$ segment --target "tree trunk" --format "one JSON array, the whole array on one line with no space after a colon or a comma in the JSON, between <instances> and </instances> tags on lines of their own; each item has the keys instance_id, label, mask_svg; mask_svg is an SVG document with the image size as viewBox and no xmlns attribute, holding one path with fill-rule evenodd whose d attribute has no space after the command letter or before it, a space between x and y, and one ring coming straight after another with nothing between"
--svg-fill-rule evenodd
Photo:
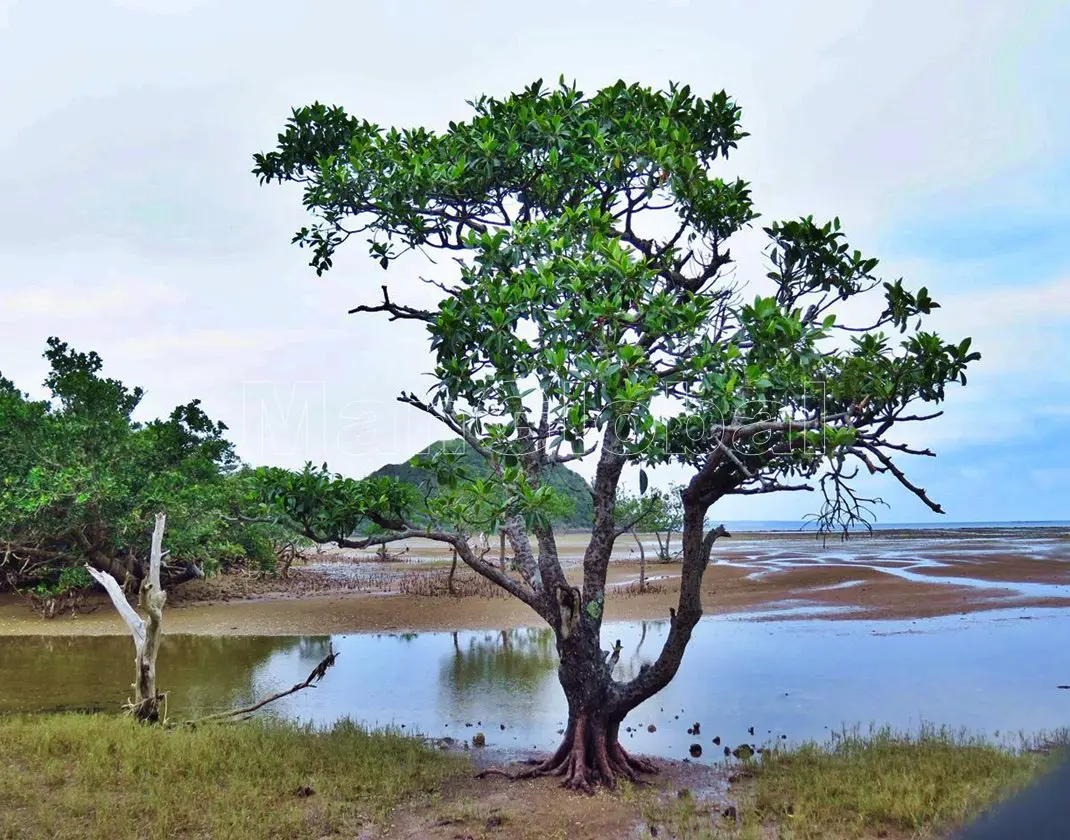
<instances>
[{"instance_id":1,"label":"tree trunk","mask_svg":"<svg viewBox=\"0 0 1070 840\"><path fill-rule=\"evenodd\" d=\"M597 639L583 628L579 628L570 638L559 642L561 657L559 677L569 705L568 723L561 743L553 755L539 764L521 773L520 778L543 776L563 777L562 787L591 793L598 784L614 787L620 777L637 782L640 774L657 772L657 767L646 760L629 755L619 743L620 725L630 708L624 708L617 702L610 674L618 652L607 658L598 648Z\"/></svg>"},{"instance_id":2,"label":"tree trunk","mask_svg":"<svg viewBox=\"0 0 1070 840\"><path fill-rule=\"evenodd\" d=\"M506 548L506 535L504 530L500 530L499 533L500 542L499 565L500 571L505 572L506 570L506 556L505 552Z\"/></svg>"},{"instance_id":3,"label":"tree trunk","mask_svg":"<svg viewBox=\"0 0 1070 840\"><path fill-rule=\"evenodd\" d=\"M458 558L458 553L456 548L453 548L452 553L452 561L447 583L449 596L454 594L454 578L457 566Z\"/></svg>"},{"instance_id":4,"label":"tree trunk","mask_svg":"<svg viewBox=\"0 0 1070 840\"><path fill-rule=\"evenodd\" d=\"M645 592L645 580L646 560L644 547L641 540L634 530L631 531L632 535L638 547L640 555L640 571L639 590L641 594Z\"/></svg>"},{"instance_id":5,"label":"tree trunk","mask_svg":"<svg viewBox=\"0 0 1070 840\"><path fill-rule=\"evenodd\" d=\"M102 572L87 564L86 568L92 577L106 589L114 605L129 628L135 642L135 663L134 700L128 705L131 712L139 721L152 723L159 722L161 697L156 690L156 661L162 635L162 611L167 599L161 584L162 542L166 521L166 514L158 513L156 518L151 547L149 573L141 581L139 604L148 617L143 620L130 605L118 581L109 572Z\"/></svg>"}]
</instances>

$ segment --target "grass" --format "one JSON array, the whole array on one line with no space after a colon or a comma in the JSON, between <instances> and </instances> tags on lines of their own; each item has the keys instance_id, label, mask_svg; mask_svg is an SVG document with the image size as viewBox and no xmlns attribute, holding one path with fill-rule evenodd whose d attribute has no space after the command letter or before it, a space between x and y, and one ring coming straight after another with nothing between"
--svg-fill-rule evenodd
<instances>
[{"instance_id":1,"label":"grass","mask_svg":"<svg viewBox=\"0 0 1070 840\"><path fill-rule=\"evenodd\" d=\"M364 826L382 824L392 809L410 798L438 791L443 781L465 769L464 759L436 752L415 739L388 732L372 733L345 721L325 731L267 722L168 730L140 726L125 718L88 715L43 715L0 719L0 840L47 837L81 840L127 837L147 840L179 838L320 838L334 835L357 837Z\"/></svg>"},{"instance_id":2,"label":"grass","mask_svg":"<svg viewBox=\"0 0 1070 840\"><path fill-rule=\"evenodd\" d=\"M951 829L1040 774L1070 742L1068 732L1022 741L1015 750L964 735L929 729L911 737L886 730L845 733L828 744L774 750L758 760L729 765L737 820L723 817L723 806L662 787L622 785L618 792L589 798L562 791L550 780L534 783L472 781L466 759L427 748L420 741L392 732L369 732L346 721L324 731L271 722L167 730L140 726L125 718L95 715L0 716L0 840L44 837L89 840L189 838L355 838L372 829L388 832L392 822L408 837L602 837L635 836L632 827L641 815L650 837L698 840L865 840L946 837Z\"/></svg>"},{"instance_id":3,"label":"grass","mask_svg":"<svg viewBox=\"0 0 1070 840\"><path fill-rule=\"evenodd\" d=\"M732 791L737 801L735 816L714 812L687 795L668 805L651 805L644 815L648 825L661 825L674 837L803 840L850 838L911 838L944 837L988 806L1019 789L1050 766L1052 750L1007 749L981 739L929 728L911 737L884 728L864 737L855 730L824 745L810 743L797 748L772 750L759 761L747 762L735 776ZM1052 739L1039 740L1049 746L1069 743L1065 732Z\"/></svg>"}]
</instances>

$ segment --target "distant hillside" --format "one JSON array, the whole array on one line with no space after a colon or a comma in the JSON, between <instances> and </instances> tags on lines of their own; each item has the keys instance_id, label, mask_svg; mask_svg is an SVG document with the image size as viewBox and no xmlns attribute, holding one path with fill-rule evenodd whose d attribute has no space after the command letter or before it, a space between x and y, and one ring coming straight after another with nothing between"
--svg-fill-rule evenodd
<instances>
[{"instance_id":1,"label":"distant hillside","mask_svg":"<svg viewBox=\"0 0 1070 840\"><path fill-rule=\"evenodd\" d=\"M556 465L545 477L546 483L558 491L572 503L573 510L570 516L556 523L560 526L581 529L590 528L593 523L593 506L590 488L580 475L562 465ZM485 460L460 439L454 439L435 442L418 454L425 456L443 448L462 453L461 462L470 473L477 476L487 476L491 472ZM434 478L428 471L414 467L406 462L399 464L388 464L371 473L370 477L394 477L404 482L419 485L429 483L432 487L437 485Z\"/></svg>"}]
</instances>

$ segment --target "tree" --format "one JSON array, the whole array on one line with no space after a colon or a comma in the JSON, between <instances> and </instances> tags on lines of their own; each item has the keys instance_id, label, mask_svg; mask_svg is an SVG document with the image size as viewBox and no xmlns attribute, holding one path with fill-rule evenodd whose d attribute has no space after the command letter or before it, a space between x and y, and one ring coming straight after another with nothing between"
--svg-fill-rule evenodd
<instances>
[{"instance_id":1,"label":"tree","mask_svg":"<svg viewBox=\"0 0 1070 840\"><path fill-rule=\"evenodd\" d=\"M715 170L743 137L738 106L723 92L701 99L675 83L663 92L620 82L589 96L563 82L549 90L540 82L504 99L480 97L470 119L440 131L387 129L318 103L294 110L274 150L254 156L259 181L299 183L313 222L295 235L318 274L330 269L337 250L355 237L366 240L370 256L394 276L408 254L456 256L450 280L432 279L441 299L429 309L383 288L381 301L351 309L424 324L434 356L433 384L426 398L404 391L398 399L442 422L493 465L493 479L513 502L499 511L519 565L519 579L483 562L457 534L412 527L402 511L382 541L424 536L454 545L463 562L531 607L555 632L570 720L559 750L529 773L563 775L567 787L587 790L652 768L623 751L617 734L626 714L673 679L702 610L700 590L713 542L724 530L705 525L710 508L725 496L822 489L824 500L816 516L826 530L870 521L875 503L855 480L859 466L895 479L935 512L942 510L895 463L900 454L933 454L890 438L892 431L939 415L915 406L940 402L979 354L920 328L935 305L926 291L876 277L876 261L848 248L838 219L821 224L809 217L765 226L767 272L747 299L730 273L729 239L757 219L745 181L722 179ZM617 488L624 465L655 466L672 462L684 465L681 586L666 640L656 660L625 683L614 681L600 642L609 557L623 526L613 515ZM570 587L561 569L552 527L528 506L550 466L589 456L597 459L593 487L594 524L584 557L582 589Z\"/></svg>"},{"instance_id":2,"label":"tree","mask_svg":"<svg viewBox=\"0 0 1070 840\"><path fill-rule=\"evenodd\" d=\"M250 551L256 532L230 516L248 492L235 472L238 463L230 443L225 438L226 425L210 420L196 399L174 409L168 417L143 423L132 419L144 392L102 375L103 361L95 352L81 353L56 338L49 338L45 356L51 367L45 383L52 399L33 401L7 380L0 381L0 567L0 585L15 587L31 585L46 593L91 582L82 567L85 562L136 589L144 577L154 509L168 510L170 560L163 569L163 582L173 585Z\"/></svg>"},{"instance_id":3,"label":"tree","mask_svg":"<svg viewBox=\"0 0 1070 840\"><path fill-rule=\"evenodd\" d=\"M640 570L639 589L640 593L646 592L646 550L639 533L651 533L664 526L668 514L666 513L672 491L667 494L655 491L648 495L642 493L634 495L618 489L614 510L614 520L623 533L629 533L635 542L640 556ZM659 559L663 556L663 543L658 533ZM664 551L669 545L666 540Z\"/></svg>"},{"instance_id":4,"label":"tree","mask_svg":"<svg viewBox=\"0 0 1070 840\"><path fill-rule=\"evenodd\" d=\"M657 557L659 562L666 563L674 561L678 556L678 552L674 552L671 546L673 533L682 530L684 520L682 494L684 488L678 485L673 485L661 495L661 504L657 507L646 526L655 536L658 546Z\"/></svg>"}]
</instances>

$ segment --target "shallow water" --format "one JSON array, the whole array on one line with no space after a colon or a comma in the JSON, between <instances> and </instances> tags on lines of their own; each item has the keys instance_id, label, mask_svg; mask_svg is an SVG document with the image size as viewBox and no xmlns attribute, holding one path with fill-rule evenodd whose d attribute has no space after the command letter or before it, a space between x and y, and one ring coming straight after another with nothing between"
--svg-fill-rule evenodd
<instances>
[{"instance_id":1,"label":"shallow water","mask_svg":"<svg viewBox=\"0 0 1070 840\"><path fill-rule=\"evenodd\" d=\"M1031 610L913 621L825 621L814 618L774 622L748 621L763 614L702 620L676 678L668 688L631 714L625 724L638 731L623 734L629 747L643 753L682 759L693 741L703 743L705 759L722 757L710 739L719 735L725 744L823 738L844 726L882 724L915 730L923 721L987 734L1040 731L1070 724L1070 692L1055 687L1070 681L1070 611ZM169 691L169 715L180 718L225 708L302 681L332 645L342 656L320 686L274 704L272 714L325 724L345 715L375 725L391 724L435 736L469 737L477 730L485 732L489 746L518 750L554 747L567 710L556 677L556 654L549 630L521 629L496 632L361 634L326 637L227 637L175 636L165 639L159 662L161 687ZM0 712L71 708L114 708L128 696L133 667L131 642L119 637L12 637L0 640ZM624 648L616 675L623 679L656 656L667 631L667 621L605 625L606 648L618 637ZM700 721L702 736L693 739L685 729Z\"/></svg>"}]
</instances>

